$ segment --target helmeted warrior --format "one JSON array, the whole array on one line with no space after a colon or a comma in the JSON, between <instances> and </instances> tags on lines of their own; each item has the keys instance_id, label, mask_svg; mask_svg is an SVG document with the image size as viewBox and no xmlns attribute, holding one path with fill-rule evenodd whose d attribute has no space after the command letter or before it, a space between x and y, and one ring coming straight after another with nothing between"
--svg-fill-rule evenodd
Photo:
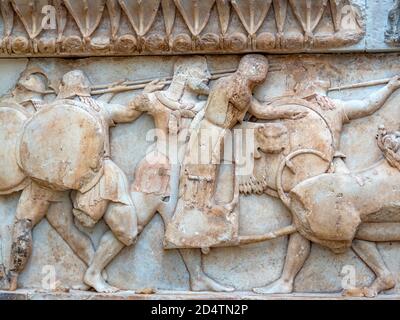
<instances>
[{"instance_id":1,"label":"helmeted warrior","mask_svg":"<svg viewBox=\"0 0 400 320\"><path fill-rule=\"evenodd\" d=\"M91 97L89 80L81 70L74 70L64 75L60 85L58 97L54 103L43 108L32 117L25 126L21 139L19 153L20 165L33 181L22 193L17 210L14 228L9 277L12 284L10 288L15 288L18 275L24 268L30 255L32 243L31 235L32 229L46 214L50 205L60 201L63 191L73 189L74 216L84 225L92 226L103 217L111 230L103 235L99 246L84 277L84 282L100 292L114 291L117 289L108 285L100 273L113 257L108 254L108 243L118 244L119 249L117 253L125 246L131 245L135 241L137 234L137 218L135 208L130 197L128 184L124 173L111 159L109 143L109 127L119 123L131 121L136 114L131 105L127 106L100 102ZM145 90L156 90L160 86L151 82ZM65 148L60 146L61 141L56 141L58 136L67 139ZM99 264L104 265L98 274L91 266ZM138 105L146 97L139 95L134 98ZM78 130L71 136L69 130L74 131L73 126ZM69 119L59 119L61 114ZM54 135L49 134L52 129Z\"/></svg>"},{"instance_id":2,"label":"helmeted warrior","mask_svg":"<svg viewBox=\"0 0 400 320\"><path fill-rule=\"evenodd\" d=\"M296 94L311 102L315 109L323 116L330 128L334 141L335 153L333 159L333 171L345 173L349 172L344 160L345 156L340 150L340 138L344 125L353 120L369 116L380 109L395 90L400 87L400 78L396 76L384 87L363 100L354 100L344 101L327 97L327 93L330 86L330 81L319 79L306 79L295 87ZM310 253L310 241L298 233L296 233L290 236L285 263L281 277L266 287L256 288L253 290L258 293L289 293L293 291L295 277L301 269ZM361 240L353 243L353 249L361 256L366 254L374 258L377 263L377 269L379 274L382 270L387 270L374 243ZM391 281L387 282L378 279L372 286L368 288L372 295L377 292L387 289L392 283Z\"/></svg>"}]
</instances>

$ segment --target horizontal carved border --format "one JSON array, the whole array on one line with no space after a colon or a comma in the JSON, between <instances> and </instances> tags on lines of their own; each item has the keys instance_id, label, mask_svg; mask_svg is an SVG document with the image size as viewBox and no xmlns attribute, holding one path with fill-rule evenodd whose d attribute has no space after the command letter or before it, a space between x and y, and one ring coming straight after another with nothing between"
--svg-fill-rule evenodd
<instances>
[{"instance_id":1,"label":"horizontal carved border","mask_svg":"<svg viewBox=\"0 0 400 320\"><path fill-rule=\"evenodd\" d=\"M364 37L364 18L360 9L352 4L350 0L105 0L1 0L0 5L3 36L0 42L0 56L65 56L175 54L199 53L284 52L296 52L345 47L356 43Z\"/></svg>"}]
</instances>

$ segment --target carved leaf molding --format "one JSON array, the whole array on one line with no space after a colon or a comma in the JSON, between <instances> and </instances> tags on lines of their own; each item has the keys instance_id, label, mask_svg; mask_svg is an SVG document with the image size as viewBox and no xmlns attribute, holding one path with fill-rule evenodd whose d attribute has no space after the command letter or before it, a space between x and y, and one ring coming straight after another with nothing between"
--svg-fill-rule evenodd
<instances>
[{"instance_id":1,"label":"carved leaf molding","mask_svg":"<svg viewBox=\"0 0 400 320\"><path fill-rule=\"evenodd\" d=\"M142 37L148 32L152 25L154 21L160 5L160 0L119 0L119 3L127 16L132 26L137 34Z\"/></svg>"},{"instance_id":2,"label":"carved leaf molding","mask_svg":"<svg viewBox=\"0 0 400 320\"><path fill-rule=\"evenodd\" d=\"M233 7L237 13L240 19L246 30L251 36L255 34L261 26L265 19L271 6L272 0L232 0L231 2Z\"/></svg>"},{"instance_id":3,"label":"carved leaf molding","mask_svg":"<svg viewBox=\"0 0 400 320\"><path fill-rule=\"evenodd\" d=\"M111 36L114 40L117 36L118 30L119 30L121 15L121 8L119 5L117 0L107 0L107 2L106 3L110 19L111 29Z\"/></svg>"},{"instance_id":4,"label":"carved leaf molding","mask_svg":"<svg viewBox=\"0 0 400 320\"><path fill-rule=\"evenodd\" d=\"M0 5L1 13L4 23L4 36L8 38L11 34L13 29L14 21L14 13L11 2L10 0L1 0Z\"/></svg>"},{"instance_id":5,"label":"carved leaf molding","mask_svg":"<svg viewBox=\"0 0 400 320\"><path fill-rule=\"evenodd\" d=\"M189 29L193 36L198 36L202 31L206 25L208 21L210 16L211 10L216 0L194 0L190 1L180 0L174 0L175 3Z\"/></svg>"},{"instance_id":6,"label":"carved leaf molding","mask_svg":"<svg viewBox=\"0 0 400 320\"><path fill-rule=\"evenodd\" d=\"M161 5L164 18L164 23L166 31L166 35L169 37L171 35L173 28L175 20L176 12L176 8L174 3L173 0L161 0Z\"/></svg>"},{"instance_id":7,"label":"carved leaf molding","mask_svg":"<svg viewBox=\"0 0 400 320\"><path fill-rule=\"evenodd\" d=\"M39 35L42 30L42 10L43 6L50 4L48 0L12 0L11 3L15 11L22 22L30 38L33 39Z\"/></svg>"},{"instance_id":8,"label":"carved leaf molding","mask_svg":"<svg viewBox=\"0 0 400 320\"><path fill-rule=\"evenodd\" d=\"M39 49L49 47L53 52L70 54L90 50L101 50L105 53L115 50L126 50L125 53L136 52L140 54L142 49L160 51L175 51L175 28L178 10L190 32L191 39L179 32L177 46L182 42L183 47L176 47L177 52L204 50L232 50L236 52L252 50L256 48L264 50L285 48L291 40L285 39L285 30L288 26L288 12L292 12L298 22L296 26L304 35L304 47L308 46L310 38L328 10L331 17L332 37L329 44L324 43L324 47L335 47L359 42L364 33L363 17L357 7L346 6L353 4L351 0L81 0L0 0L0 8L3 26L3 36L5 41L0 42L0 54L14 54L38 53L32 46L37 46L36 42L25 42L39 36L43 30L41 24L43 16L41 9L43 5L50 4L55 6L57 27L55 47L50 44L56 36L51 32L46 32L45 39L41 38ZM68 27L67 22L71 18L76 23L85 43L92 41L91 37L98 28L104 16L104 9L107 8L108 31L102 29L102 33L108 32L107 36L115 43L107 49L107 40L104 46L80 46L77 35L62 36ZM144 38L159 17L166 29L157 35L160 45L138 46L136 42L151 41ZM275 20L276 29L267 31L261 38L254 38L267 18L272 6L275 14L269 16ZM28 40L22 40L23 36L13 37L15 22L14 11L25 28L28 36ZM209 22L212 12L214 21L209 35L199 42L200 46L189 44L196 41ZM123 12L136 34L120 35ZM343 19L354 20L355 27L348 30L342 42L338 33L343 28ZM229 29L234 19L243 26L246 32L238 32ZM13 44L14 38L25 43L23 48L17 43ZM161 45L163 40L168 40L169 46ZM135 39L136 35L143 40Z\"/></svg>"},{"instance_id":9,"label":"carved leaf molding","mask_svg":"<svg viewBox=\"0 0 400 320\"><path fill-rule=\"evenodd\" d=\"M219 21L221 29L221 32L223 35L226 34L229 26L230 16L230 4L229 0L216 0L216 2L218 13Z\"/></svg>"},{"instance_id":10,"label":"carved leaf molding","mask_svg":"<svg viewBox=\"0 0 400 320\"><path fill-rule=\"evenodd\" d=\"M53 0L53 5L55 6L56 12L57 29L58 41L61 41L61 38L63 34L67 24L67 20L68 14L65 6L64 5L62 0Z\"/></svg>"},{"instance_id":11,"label":"carved leaf molding","mask_svg":"<svg viewBox=\"0 0 400 320\"><path fill-rule=\"evenodd\" d=\"M326 9L328 0L288 0L293 10L294 15L300 23L306 35L311 35L316 27L317 27ZM330 1L336 1L332 0Z\"/></svg>"},{"instance_id":12,"label":"carved leaf molding","mask_svg":"<svg viewBox=\"0 0 400 320\"><path fill-rule=\"evenodd\" d=\"M273 0L273 5L276 23L277 28L279 33L283 33L284 28L286 20L287 14L288 0Z\"/></svg>"},{"instance_id":13,"label":"carved leaf molding","mask_svg":"<svg viewBox=\"0 0 400 320\"><path fill-rule=\"evenodd\" d=\"M105 7L105 0L84 0L80 1L72 0L64 0L65 5L73 17L79 28L82 35L85 39L90 37L94 32L97 28L101 20Z\"/></svg>"}]
</instances>

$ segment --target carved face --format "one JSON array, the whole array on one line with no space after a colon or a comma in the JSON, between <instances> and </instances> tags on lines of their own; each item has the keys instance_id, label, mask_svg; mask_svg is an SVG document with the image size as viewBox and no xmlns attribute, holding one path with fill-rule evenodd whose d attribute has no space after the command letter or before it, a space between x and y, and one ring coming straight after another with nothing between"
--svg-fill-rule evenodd
<instances>
[{"instance_id":1,"label":"carved face","mask_svg":"<svg viewBox=\"0 0 400 320\"><path fill-rule=\"evenodd\" d=\"M75 96L90 96L90 84L89 80L85 74L80 70L74 70L65 74L62 79L60 84L59 91L59 98L63 99L68 98Z\"/></svg>"},{"instance_id":2,"label":"carved face","mask_svg":"<svg viewBox=\"0 0 400 320\"><path fill-rule=\"evenodd\" d=\"M245 77L253 83L256 84L262 83L266 79L268 71L268 67L269 67L267 58L262 55L254 54L250 54L245 56L241 59L238 69L241 75Z\"/></svg>"},{"instance_id":3,"label":"carved face","mask_svg":"<svg viewBox=\"0 0 400 320\"><path fill-rule=\"evenodd\" d=\"M324 80L318 79L308 80L306 79L299 83L295 86L295 92L300 95L302 96L306 96L311 95L317 93L322 95L326 95L328 91L328 90L331 86L331 82L328 80Z\"/></svg>"},{"instance_id":4,"label":"carved face","mask_svg":"<svg viewBox=\"0 0 400 320\"><path fill-rule=\"evenodd\" d=\"M190 70L190 75L188 76L187 83L190 89L199 94L208 94L209 90L208 83L211 76L207 68L205 69L195 68L197 69Z\"/></svg>"},{"instance_id":5,"label":"carved face","mask_svg":"<svg viewBox=\"0 0 400 320\"><path fill-rule=\"evenodd\" d=\"M180 59L176 62L174 69L174 82L177 83L179 82L183 85L188 87L197 94L201 94L206 95L209 91L208 83L211 77L211 76L208 70L206 59L203 57L193 57Z\"/></svg>"},{"instance_id":6,"label":"carved face","mask_svg":"<svg viewBox=\"0 0 400 320\"><path fill-rule=\"evenodd\" d=\"M28 73L24 73L18 81L16 88L19 91L26 91L38 93L44 93L46 89L46 87L47 79L43 73L35 72L26 72Z\"/></svg>"},{"instance_id":7,"label":"carved face","mask_svg":"<svg viewBox=\"0 0 400 320\"><path fill-rule=\"evenodd\" d=\"M289 135L288 130L284 124L278 123L268 123L257 126L255 133L255 137L258 149L265 153L270 154L279 153L289 147ZM257 151L255 155L257 158Z\"/></svg>"}]
</instances>

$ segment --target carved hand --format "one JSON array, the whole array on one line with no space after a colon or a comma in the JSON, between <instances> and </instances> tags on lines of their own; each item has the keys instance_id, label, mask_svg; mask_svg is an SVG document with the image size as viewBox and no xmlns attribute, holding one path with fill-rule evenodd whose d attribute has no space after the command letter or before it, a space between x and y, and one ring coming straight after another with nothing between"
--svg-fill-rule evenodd
<instances>
[{"instance_id":1,"label":"carved hand","mask_svg":"<svg viewBox=\"0 0 400 320\"><path fill-rule=\"evenodd\" d=\"M165 86L166 84L165 80L164 80L157 79L152 81L146 85L143 92L145 93L149 93L162 90Z\"/></svg>"},{"instance_id":2,"label":"carved hand","mask_svg":"<svg viewBox=\"0 0 400 320\"><path fill-rule=\"evenodd\" d=\"M287 109L289 110L285 110L282 115L282 118L286 119L290 119L295 120L303 118L308 115L308 111L305 111L293 109Z\"/></svg>"},{"instance_id":3,"label":"carved hand","mask_svg":"<svg viewBox=\"0 0 400 320\"><path fill-rule=\"evenodd\" d=\"M393 91L398 89L399 87L400 89L400 76L397 75L392 78L391 79L388 84L389 85L387 85L389 89L393 90Z\"/></svg>"}]
</instances>

